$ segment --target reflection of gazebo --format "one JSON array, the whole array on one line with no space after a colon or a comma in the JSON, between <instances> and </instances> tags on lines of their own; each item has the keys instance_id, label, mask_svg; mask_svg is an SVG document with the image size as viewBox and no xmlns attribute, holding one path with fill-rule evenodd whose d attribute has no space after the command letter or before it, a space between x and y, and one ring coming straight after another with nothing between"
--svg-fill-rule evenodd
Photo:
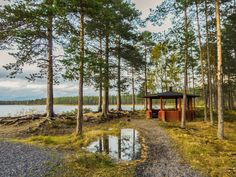
<instances>
[{"instance_id":1,"label":"reflection of gazebo","mask_svg":"<svg viewBox=\"0 0 236 177\"><path fill-rule=\"evenodd\" d=\"M149 104L148 109L146 112L147 119L148 118L157 118L164 121L180 121L181 119L182 108L181 106L183 97L183 93L173 92L171 87L169 92L158 93L153 95L148 95L143 98L149 98ZM186 114L187 120L191 120L194 119L195 115L195 108L193 108L193 98L198 97L197 95L189 94L187 94L187 105ZM164 100L171 100L169 99L175 100L175 107L173 108L164 108ZM160 108L158 109L153 109L152 104L154 99L159 99L160 101Z\"/></svg>"}]
</instances>

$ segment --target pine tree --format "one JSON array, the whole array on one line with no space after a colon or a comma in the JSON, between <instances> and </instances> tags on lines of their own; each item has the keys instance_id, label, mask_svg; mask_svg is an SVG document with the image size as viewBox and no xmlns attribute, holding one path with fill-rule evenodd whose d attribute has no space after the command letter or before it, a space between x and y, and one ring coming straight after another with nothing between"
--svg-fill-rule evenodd
<instances>
[{"instance_id":1,"label":"pine tree","mask_svg":"<svg viewBox=\"0 0 236 177\"><path fill-rule=\"evenodd\" d=\"M217 80L218 98L218 132L217 134L219 139L223 139L224 137L224 122L223 105L223 89L222 91L223 75L222 58L222 44L221 35L220 18L220 4L219 0L217 0L215 1L216 5L216 17L217 41L217 54L218 58L217 65Z\"/></svg>"},{"instance_id":2,"label":"pine tree","mask_svg":"<svg viewBox=\"0 0 236 177\"><path fill-rule=\"evenodd\" d=\"M47 94L46 109L47 117L54 117L53 102L53 86L55 79L54 66L56 66L54 59L53 50L53 46L54 40L57 37L55 20L61 15L61 8L60 3L56 4L54 0L36 1L31 2L27 0L20 0L14 3L4 6L0 13L0 20L4 29L1 29L0 34L1 38L5 40L0 44L10 48L17 48L16 52L10 54L15 57L16 61L15 63L11 63L5 66L6 70L11 70L10 77L15 77L16 74L22 73L23 66L27 64L30 65L37 65L40 69L39 73L30 74L30 76L26 78L32 81L38 78L47 78Z\"/></svg>"}]
</instances>

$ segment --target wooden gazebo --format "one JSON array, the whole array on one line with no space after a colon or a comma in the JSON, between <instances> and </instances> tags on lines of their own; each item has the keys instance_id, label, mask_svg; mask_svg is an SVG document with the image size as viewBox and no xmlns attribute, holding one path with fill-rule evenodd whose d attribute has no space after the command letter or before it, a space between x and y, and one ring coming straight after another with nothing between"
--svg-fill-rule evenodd
<instances>
[{"instance_id":1,"label":"wooden gazebo","mask_svg":"<svg viewBox=\"0 0 236 177\"><path fill-rule=\"evenodd\" d=\"M179 121L181 120L182 106L183 93L175 92L172 91L172 88L170 88L170 91L161 93L159 93L152 95L147 95L143 98L147 98L148 100L148 110L146 110L146 114L147 118L157 118L163 121ZM186 114L187 120L193 120L195 117L195 107L193 107L193 99L200 96L191 94L187 94L187 105ZM176 107L172 108L165 107L164 102L166 100L175 100L175 106ZM153 100L156 99L160 100L159 104L160 104L159 108L157 109L153 109Z\"/></svg>"}]
</instances>

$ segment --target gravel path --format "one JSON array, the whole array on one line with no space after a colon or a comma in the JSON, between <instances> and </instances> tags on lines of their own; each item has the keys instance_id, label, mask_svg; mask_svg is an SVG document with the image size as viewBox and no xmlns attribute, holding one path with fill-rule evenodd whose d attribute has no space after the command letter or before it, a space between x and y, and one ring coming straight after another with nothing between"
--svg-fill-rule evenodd
<instances>
[{"instance_id":1,"label":"gravel path","mask_svg":"<svg viewBox=\"0 0 236 177\"><path fill-rule=\"evenodd\" d=\"M42 177L48 175L50 171L55 166L59 164L59 155L53 152L34 147L28 145L24 145L20 144L4 142L0 142L0 177Z\"/></svg>"},{"instance_id":2,"label":"gravel path","mask_svg":"<svg viewBox=\"0 0 236 177\"><path fill-rule=\"evenodd\" d=\"M171 144L168 136L164 130L159 126L157 120L135 120L131 121L134 126L139 128L144 135L149 149L147 160L139 165L136 170L136 177L200 177L201 175L191 169L191 167L187 164L184 161L177 152L176 152L171 148Z\"/></svg>"}]
</instances>

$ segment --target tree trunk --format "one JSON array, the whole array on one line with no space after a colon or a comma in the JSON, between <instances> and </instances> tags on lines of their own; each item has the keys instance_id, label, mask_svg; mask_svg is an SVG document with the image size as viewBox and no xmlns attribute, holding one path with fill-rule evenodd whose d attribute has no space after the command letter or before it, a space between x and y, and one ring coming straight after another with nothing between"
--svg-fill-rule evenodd
<instances>
[{"instance_id":1,"label":"tree trunk","mask_svg":"<svg viewBox=\"0 0 236 177\"><path fill-rule=\"evenodd\" d=\"M118 43L118 57L117 55L118 63L118 74L117 72L118 76L117 85L118 90L116 91L118 91L117 94L117 111L121 111L122 110L121 105L121 58L120 54L121 50L120 51L121 43L120 38L119 36Z\"/></svg>"},{"instance_id":2,"label":"tree trunk","mask_svg":"<svg viewBox=\"0 0 236 177\"><path fill-rule=\"evenodd\" d=\"M197 23L198 39L199 47L200 57L201 69L202 85L202 91L204 102L204 121L207 121L207 99L206 90L205 79L204 64L203 59L202 48L201 33L200 28L199 17L199 13L198 4L197 0L195 1L196 9L196 13Z\"/></svg>"},{"instance_id":3,"label":"tree trunk","mask_svg":"<svg viewBox=\"0 0 236 177\"><path fill-rule=\"evenodd\" d=\"M205 13L206 29L206 45L207 55L208 71L208 81L209 97L209 106L210 120L212 125L214 125L213 110L212 90L212 82L211 65L210 59L209 42L209 38L208 33L209 35L208 24L208 7L207 0L205 0Z\"/></svg>"},{"instance_id":4,"label":"tree trunk","mask_svg":"<svg viewBox=\"0 0 236 177\"><path fill-rule=\"evenodd\" d=\"M147 94L147 48L145 45L145 97ZM145 99L145 110L149 109L148 108L148 101L146 97Z\"/></svg>"},{"instance_id":5,"label":"tree trunk","mask_svg":"<svg viewBox=\"0 0 236 177\"><path fill-rule=\"evenodd\" d=\"M134 80L134 70L132 67L132 107L134 112L135 110L135 104L136 106L135 99L135 87L134 83L135 85Z\"/></svg>"},{"instance_id":6,"label":"tree trunk","mask_svg":"<svg viewBox=\"0 0 236 177\"><path fill-rule=\"evenodd\" d=\"M192 78L193 76L192 80L193 78L192 83L193 89L193 93L195 96L195 77L194 70L194 66L192 66ZM195 98L193 98L194 100L193 105L194 103L193 107L194 105L194 111L196 107L196 103Z\"/></svg>"},{"instance_id":7,"label":"tree trunk","mask_svg":"<svg viewBox=\"0 0 236 177\"><path fill-rule=\"evenodd\" d=\"M99 72L100 81L99 86L99 99L98 108L98 112L102 112L102 87L103 89L102 84L102 63L103 57L102 52L103 54L102 49L102 38L101 33L99 38L100 48L100 55L99 53L100 57L100 61Z\"/></svg>"},{"instance_id":8,"label":"tree trunk","mask_svg":"<svg viewBox=\"0 0 236 177\"><path fill-rule=\"evenodd\" d=\"M223 75L222 58L222 45L221 36L220 19L220 5L219 0L216 0L216 19L217 37L217 53L218 59L217 64L217 77L218 99L218 137L219 139L223 139L224 137L224 122L223 105L223 96L222 98L223 91L222 87L223 81Z\"/></svg>"},{"instance_id":9,"label":"tree trunk","mask_svg":"<svg viewBox=\"0 0 236 177\"><path fill-rule=\"evenodd\" d=\"M80 13L80 55L79 72L79 88L78 105L77 120L76 131L76 135L81 136L82 136L83 132L82 128L83 126L83 88L84 70L84 19L83 8Z\"/></svg>"},{"instance_id":10,"label":"tree trunk","mask_svg":"<svg viewBox=\"0 0 236 177\"><path fill-rule=\"evenodd\" d=\"M214 105L216 111L218 107L218 99L217 92L217 88L215 88L215 96L214 94L215 100L215 104ZM217 86L218 85L214 86L217 87Z\"/></svg>"},{"instance_id":11,"label":"tree trunk","mask_svg":"<svg viewBox=\"0 0 236 177\"><path fill-rule=\"evenodd\" d=\"M109 34L106 34L106 41L105 58L104 79L103 78L104 82L103 87L104 87L103 102L103 106L102 113L103 117L107 119L108 118L109 104Z\"/></svg>"},{"instance_id":12,"label":"tree trunk","mask_svg":"<svg viewBox=\"0 0 236 177\"><path fill-rule=\"evenodd\" d=\"M98 106L98 112L102 112L102 98L103 100L102 93L102 81L100 81L99 88L99 98L98 103L99 101Z\"/></svg>"},{"instance_id":13,"label":"tree trunk","mask_svg":"<svg viewBox=\"0 0 236 177\"><path fill-rule=\"evenodd\" d=\"M185 4L184 15L184 25L185 41L185 59L184 76L184 81L183 98L183 105L181 121L181 128L186 128L186 117L187 101L187 83L188 85L187 77L188 61L188 25L187 8L187 4Z\"/></svg>"},{"instance_id":14,"label":"tree trunk","mask_svg":"<svg viewBox=\"0 0 236 177\"><path fill-rule=\"evenodd\" d=\"M54 110L53 105L54 107L53 89L53 36L52 32L53 20L52 16L49 16L48 19L48 30L47 28L48 37L47 35L48 41L48 63L47 67L48 72L47 81L47 93L46 110L46 114L48 118L54 117Z\"/></svg>"},{"instance_id":15,"label":"tree trunk","mask_svg":"<svg viewBox=\"0 0 236 177\"><path fill-rule=\"evenodd\" d=\"M228 110L231 110L231 94L229 89L228 91L228 98L227 96L228 100L227 98L228 106Z\"/></svg>"},{"instance_id":16,"label":"tree trunk","mask_svg":"<svg viewBox=\"0 0 236 177\"><path fill-rule=\"evenodd\" d=\"M234 100L234 92L232 91L231 101L232 107L232 109L235 109Z\"/></svg>"},{"instance_id":17,"label":"tree trunk","mask_svg":"<svg viewBox=\"0 0 236 177\"><path fill-rule=\"evenodd\" d=\"M232 104L231 100L232 101L233 94L232 93L231 80L230 82L231 78L230 73L228 75L228 106L229 110L233 110Z\"/></svg>"},{"instance_id":18,"label":"tree trunk","mask_svg":"<svg viewBox=\"0 0 236 177\"><path fill-rule=\"evenodd\" d=\"M214 110L217 110L218 105L217 94L217 83L216 85L217 81L217 77L215 73L213 76L213 83L216 83L214 84L213 84L213 88L214 102Z\"/></svg>"}]
</instances>

